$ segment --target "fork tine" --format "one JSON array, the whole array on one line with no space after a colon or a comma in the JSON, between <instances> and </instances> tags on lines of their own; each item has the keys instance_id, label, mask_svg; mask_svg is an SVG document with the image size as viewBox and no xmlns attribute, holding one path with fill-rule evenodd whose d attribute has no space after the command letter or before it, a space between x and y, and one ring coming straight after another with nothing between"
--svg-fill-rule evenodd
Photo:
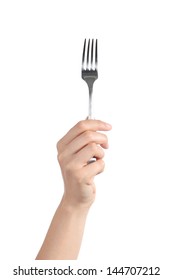
<instances>
[{"instance_id":1,"label":"fork tine","mask_svg":"<svg viewBox=\"0 0 173 280\"><path fill-rule=\"evenodd\" d=\"M91 52L91 68L93 68L93 49L94 43L94 39L92 39Z\"/></svg>"},{"instance_id":2,"label":"fork tine","mask_svg":"<svg viewBox=\"0 0 173 280\"><path fill-rule=\"evenodd\" d=\"M82 68L84 68L85 54L86 42L86 38L84 41L83 51L82 60Z\"/></svg>"},{"instance_id":3,"label":"fork tine","mask_svg":"<svg viewBox=\"0 0 173 280\"><path fill-rule=\"evenodd\" d=\"M88 42L87 55L87 68L89 68L89 59L90 45L90 38Z\"/></svg>"},{"instance_id":4,"label":"fork tine","mask_svg":"<svg viewBox=\"0 0 173 280\"><path fill-rule=\"evenodd\" d=\"M97 41L98 41L96 38L95 49L95 67L97 70L98 58L98 50L97 45L98 47Z\"/></svg>"}]
</instances>

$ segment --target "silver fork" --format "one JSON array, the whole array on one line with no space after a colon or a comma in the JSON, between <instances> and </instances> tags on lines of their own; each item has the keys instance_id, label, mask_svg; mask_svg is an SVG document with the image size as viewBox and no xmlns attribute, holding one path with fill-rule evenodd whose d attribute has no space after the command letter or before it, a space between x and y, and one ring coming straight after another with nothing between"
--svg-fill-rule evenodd
<instances>
[{"instance_id":1,"label":"silver fork","mask_svg":"<svg viewBox=\"0 0 173 280\"><path fill-rule=\"evenodd\" d=\"M91 47L90 44L90 39L88 40L87 51L86 48L86 40L85 38L84 43L82 59L82 79L87 83L89 91L89 111L87 119L92 119L92 101L93 85L95 81L98 77L98 72L97 68L98 60L97 39L94 42L94 39L91 40Z\"/></svg>"}]
</instances>

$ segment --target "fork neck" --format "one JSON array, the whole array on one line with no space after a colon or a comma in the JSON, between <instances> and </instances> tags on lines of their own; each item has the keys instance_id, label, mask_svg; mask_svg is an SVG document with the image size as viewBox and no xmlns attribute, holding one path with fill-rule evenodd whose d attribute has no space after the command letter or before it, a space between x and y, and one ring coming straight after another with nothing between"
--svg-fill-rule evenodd
<instances>
[{"instance_id":1,"label":"fork neck","mask_svg":"<svg viewBox=\"0 0 173 280\"><path fill-rule=\"evenodd\" d=\"M89 83L91 84L88 84L89 94L90 96L92 94L93 90L93 83Z\"/></svg>"},{"instance_id":2,"label":"fork neck","mask_svg":"<svg viewBox=\"0 0 173 280\"><path fill-rule=\"evenodd\" d=\"M87 79L87 81L86 81L89 89L89 93L90 91L92 94L93 85L95 80L93 79Z\"/></svg>"}]
</instances>

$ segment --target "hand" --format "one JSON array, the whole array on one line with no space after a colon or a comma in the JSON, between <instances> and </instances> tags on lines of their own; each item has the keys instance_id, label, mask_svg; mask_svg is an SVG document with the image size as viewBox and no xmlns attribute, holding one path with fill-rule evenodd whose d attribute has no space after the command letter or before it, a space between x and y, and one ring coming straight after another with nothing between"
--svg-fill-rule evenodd
<instances>
[{"instance_id":1,"label":"hand","mask_svg":"<svg viewBox=\"0 0 173 280\"><path fill-rule=\"evenodd\" d=\"M106 135L96 131L107 131L111 129L111 125L107 124L104 122L97 120L84 120L76 124L57 144L58 156L58 160L60 165L63 178L64 182L64 194L63 199L70 205L75 207L80 205L89 207L93 202L95 198L96 188L95 189L94 178L95 176L100 173L104 170L104 160L103 162L104 153L103 148L106 149L108 148L108 140ZM88 161L95 156L96 161L92 163L88 164Z\"/></svg>"}]
</instances>

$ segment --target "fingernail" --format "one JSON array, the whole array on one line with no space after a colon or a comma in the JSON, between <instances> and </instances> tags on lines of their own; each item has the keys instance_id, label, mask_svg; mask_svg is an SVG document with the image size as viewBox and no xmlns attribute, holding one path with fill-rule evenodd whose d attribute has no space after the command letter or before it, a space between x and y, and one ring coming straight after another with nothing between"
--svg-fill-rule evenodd
<instances>
[{"instance_id":1,"label":"fingernail","mask_svg":"<svg viewBox=\"0 0 173 280\"><path fill-rule=\"evenodd\" d=\"M107 123L105 123L105 126L108 128L112 128L111 124Z\"/></svg>"}]
</instances>

